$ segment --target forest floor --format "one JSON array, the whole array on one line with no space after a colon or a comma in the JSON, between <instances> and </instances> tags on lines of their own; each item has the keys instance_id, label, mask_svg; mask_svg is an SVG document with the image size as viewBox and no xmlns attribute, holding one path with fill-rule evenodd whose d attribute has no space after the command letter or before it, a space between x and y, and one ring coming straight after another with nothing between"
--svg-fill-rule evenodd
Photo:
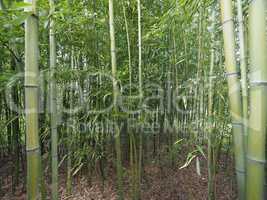
<instances>
[{"instance_id":1,"label":"forest floor","mask_svg":"<svg viewBox=\"0 0 267 200\"><path fill-rule=\"evenodd\" d=\"M184 163L186 159L186 154L182 153L175 167L164 164L159 165L154 163L147 164L144 170L144 174L142 182L142 187L141 200L206 200L208 194L207 190L208 186L207 163L204 157L200 158L201 168L201 176L198 175L196 168L196 162L194 161L187 167L183 169L179 169ZM67 196L64 176L65 177L65 173L60 174L60 200L116 200L116 193L115 170L111 167L109 167L104 187L98 175L92 179L92 183L89 187L86 177L76 177L73 186L72 196ZM232 159L230 159L223 155L218 163L218 172L216 176L216 200L236 200L236 189L235 178ZM25 190L20 186L12 195L11 188L11 177L7 176L2 182L2 198L0 194L0 199L7 200L22 200L26 199ZM125 180L124 189L125 187L125 199L130 199L129 181ZM124 177L129 177L126 172ZM8 163L6 165L7 168Z\"/></svg>"}]
</instances>

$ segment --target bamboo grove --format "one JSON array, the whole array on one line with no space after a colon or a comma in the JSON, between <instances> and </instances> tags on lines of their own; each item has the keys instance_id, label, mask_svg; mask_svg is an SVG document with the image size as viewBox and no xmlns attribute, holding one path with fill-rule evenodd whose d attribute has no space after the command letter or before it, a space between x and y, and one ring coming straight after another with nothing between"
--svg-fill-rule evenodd
<instances>
[{"instance_id":1,"label":"bamboo grove","mask_svg":"<svg viewBox=\"0 0 267 200\"><path fill-rule=\"evenodd\" d=\"M23 0L0 0L0 128L0 198L8 194L14 195L19 188L26 193L25 200L47 199L58 200L64 195L73 200L81 180L85 180L88 187L92 187L99 179L102 193L109 183L114 181L116 195L115 199L144 199L149 168L156 165L163 175L164 167L182 173L189 168L205 181L206 200L222 199L222 189L218 184L220 174L228 170L234 172L227 177L234 186L232 199L249 200L266 200L266 172L267 84L267 35L266 30L267 0L167 0L163 1L141 0ZM188 194L176 194L172 199L202 199Z\"/></svg>"}]
</instances>

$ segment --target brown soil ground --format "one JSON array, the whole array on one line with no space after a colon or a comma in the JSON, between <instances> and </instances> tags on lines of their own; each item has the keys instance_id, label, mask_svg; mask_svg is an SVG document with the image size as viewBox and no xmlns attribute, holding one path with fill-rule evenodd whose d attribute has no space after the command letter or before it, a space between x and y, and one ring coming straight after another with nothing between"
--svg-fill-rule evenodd
<instances>
[{"instance_id":1,"label":"brown soil ground","mask_svg":"<svg viewBox=\"0 0 267 200\"><path fill-rule=\"evenodd\" d=\"M198 175L196 171L196 162L194 161L186 168L180 170L179 167L182 166L185 160L185 156L182 157L176 166L170 167L165 167L169 164L163 164L164 168L157 164L147 164L144 170L144 174L142 182L142 189L141 200L206 200L208 194L207 190L208 186L206 159L202 158L200 159L201 167L201 176ZM64 179L64 173L61 174L60 181L60 200L116 200L115 170L111 167L110 167L107 178L103 186L101 183L100 178L94 177L91 186L88 185L85 177L79 178L76 177L73 186L72 196L67 196L66 193ZM216 200L236 200L235 179L232 160L221 155L222 159L218 164L218 172L216 176ZM11 178L7 175L2 182L2 198L0 195L0 199L7 200L26 200L25 191L22 186L18 187L13 195L11 191ZM127 180L125 180L125 199L130 199L129 188L129 184ZM130 177L126 172L124 177Z\"/></svg>"}]
</instances>

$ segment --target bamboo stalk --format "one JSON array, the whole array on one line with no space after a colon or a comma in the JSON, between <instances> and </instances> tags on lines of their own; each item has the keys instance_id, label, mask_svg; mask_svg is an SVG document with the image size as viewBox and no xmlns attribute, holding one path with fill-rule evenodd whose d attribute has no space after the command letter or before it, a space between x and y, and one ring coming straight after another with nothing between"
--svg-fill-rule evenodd
<instances>
[{"instance_id":1,"label":"bamboo stalk","mask_svg":"<svg viewBox=\"0 0 267 200\"><path fill-rule=\"evenodd\" d=\"M117 68L116 51L115 34L114 19L114 15L113 0L109 0L109 19L110 37L110 41L111 61L112 70L113 82L113 98L115 114L117 114L118 110L117 105L119 93L117 82ZM116 123L115 132L115 146L117 161L116 161L118 189L119 197L120 200L123 200L123 181L121 157L121 149L120 134L120 130Z\"/></svg>"},{"instance_id":2,"label":"bamboo stalk","mask_svg":"<svg viewBox=\"0 0 267 200\"><path fill-rule=\"evenodd\" d=\"M28 16L25 22L25 104L26 136L27 165L27 200L37 200L40 196L39 186L40 186L40 147L39 143L38 122L38 77L39 73L38 64L38 23L36 7L36 0L25 0L25 2L31 4L32 6L27 8L25 11L32 12L33 14Z\"/></svg>"},{"instance_id":3,"label":"bamboo stalk","mask_svg":"<svg viewBox=\"0 0 267 200\"><path fill-rule=\"evenodd\" d=\"M244 141L245 149L247 148L247 144L248 126L248 93L247 74L247 67L246 52L245 48L244 25L244 20L243 13L242 4L241 0L237 0L238 12L238 20L239 28L238 26L239 32L239 36L240 56L240 61L241 77L242 97L243 114L244 132Z\"/></svg>"},{"instance_id":4,"label":"bamboo stalk","mask_svg":"<svg viewBox=\"0 0 267 200\"><path fill-rule=\"evenodd\" d=\"M211 44L212 42L211 49L210 67L209 78L209 83L208 104L208 119L209 129L208 138L208 176L208 196L209 200L214 200L215 198L215 174L214 155L214 148L213 146L215 141L214 140L214 136L213 117L213 78L215 50L215 34L216 16L216 12L215 8L213 8L212 15L212 29Z\"/></svg>"},{"instance_id":5,"label":"bamboo stalk","mask_svg":"<svg viewBox=\"0 0 267 200\"><path fill-rule=\"evenodd\" d=\"M75 83L72 82L71 85L71 90L69 93L70 109L71 111L67 125L68 140L67 143L68 152L67 163L67 194L70 195L71 195L72 191L72 167L73 163L72 159L73 155L73 145L74 133L75 127L74 129L75 124L74 107L74 98L75 92L73 91L75 88ZM74 70L75 68L74 48L72 45L71 47L71 69Z\"/></svg>"},{"instance_id":6,"label":"bamboo stalk","mask_svg":"<svg viewBox=\"0 0 267 200\"><path fill-rule=\"evenodd\" d=\"M230 112L232 120L233 134L234 143L235 165L235 170L237 175L238 193L239 199L244 199L245 189L245 162L244 139L244 133L242 116L242 110L240 90L240 84L238 76L238 72L236 63L235 52L234 22L233 20L232 5L232 0L220 0L221 8L221 12L223 31L224 42L225 62L226 73L228 85L229 105Z\"/></svg>"},{"instance_id":7,"label":"bamboo stalk","mask_svg":"<svg viewBox=\"0 0 267 200\"><path fill-rule=\"evenodd\" d=\"M138 189L139 191L138 182L138 158L136 154L136 151L135 136L132 132L132 130L128 130L130 131L129 135L130 151L130 159L131 177L132 184L131 185L132 189L131 190L132 194L132 199L134 200L138 199ZM128 54L129 66L128 71L129 69L129 82L130 90L129 92L131 97L132 93L132 66L131 49L130 36L129 32L129 28L126 15L125 3L123 3L123 10L125 25L127 40ZM133 116L131 115L129 117L131 120ZM130 106L132 102L130 98Z\"/></svg>"},{"instance_id":8,"label":"bamboo stalk","mask_svg":"<svg viewBox=\"0 0 267 200\"><path fill-rule=\"evenodd\" d=\"M54 0L49 0L50 6L50 30L49 34L50 44L50 71L51 75L50 86L50 112L51 134L51 143L52 171L52 200L57 200L58 198L58 150L57 146L58 141L57 126L57 117L56 112L57 114L56 95L56 86L54 78L54 76L56 65L56 48L55 29L54 25L55 26L53 18L53 15L55 11L55 5Z\"/></svg>"},{"instance_id":9,"label":"bamboo stalk","mask_svg":"<svg viewBox=\"0 0 267 200\"><path fill-rule=\"evenodd\" d=\"M266 152L265 154L266 143L267 105L267 91L266 87L267 79L267 51L266 18L266 0L255 0L250 3L249 14L249 46L251 62L250 73L250 108L249 131L248 139L247 160L247 199L259 200L266 199L264 188L265 180L265 174Z\"/></svg>"},{"instance_id":10,"label":"bamboo stalk","mask_svg":"<svg viewBox=\"0 0 267 200\"><path fill-rule=\"evenodd\" d=\"M131 51L130 38L129 34L129 30L126 14L125 6L123 3L123 10L125 25L127 39L127 43L128 55L129 64L128 67L129 65L128 71L129 69L129 77L130 91L130 95L131 97L132 87L132 66Z\"/></svg>"},{"instance_id":11,"label":"bamboo stalk","mask_svg":"<svg viewBox=\"0 0 267 200\"><path fill-rule=\"evenodd\" d=\"M142 36L141 17L141 0L137 0L138 19L138 62L139 80L139 89L140 101L142 101L143 97L142 78ZM139 147L139 157L138 176L138 194L137 198L140 199L141 194L141 189L142 173L142 169L143 151L143 134L140 130ZM142 111L140 111L139 117L141 118Z\"/></svg>"}]
</instances>

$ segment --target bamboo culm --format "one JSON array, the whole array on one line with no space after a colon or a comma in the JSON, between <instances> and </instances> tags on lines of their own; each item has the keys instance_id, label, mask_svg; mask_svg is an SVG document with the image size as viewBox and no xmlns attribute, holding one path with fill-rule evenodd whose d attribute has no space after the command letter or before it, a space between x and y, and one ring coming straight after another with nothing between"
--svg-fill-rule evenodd
<instances>
[{"instance_id":1,"label":"bamboo culm","mask_svg":"<svg viewBox=\"0 0 267 200\"><path fill-rule=\"evenodd\" d=\"M239 35L239 39L240 59L241 78L242 96L242 102L244 130L244 141L245 149L247 148L247 144L248 126L248 92L247 73L247 61L245 41L244 22L243 11L242 6L242 2L241 0L237 0L238 14L238 25L239 32L238 30Z\"/></svg>"},{"instance_id":2,"label":"bamboo culm","mask_svg":"<svg viewBox=\"0 0 267 200\"><path fill-rule=\"evenodd\" d=\"M109 0L109 18L110 38L110 42L111 62L113 81L113 96L114 110L116 115L118 112L117 103L119 95L119 91L117 83L117 70L116 49L115 37L114 16L114 8L113 0ZM118 189L119 199L122 200L124 199L123 190L123 175L121 157L121 144L120 139L121 135L120 134L120 130L118 126L118 124L116 124L115 129L115 140L116 160L117 179Z\"/></svg>"},{"instance_id":3,"label":"bamboo culm","mask_svg":"<svg viewBox=\"0 0 267 200\"><path fill-rule=\"evenodd\" d=\"M265 178L266 143L267 105L267 90L266 86L267 80L267 46L266 23L266 7L267 5L266 0L255 0L250 3L249 14L249 46L251 62L250 69L250 110L248 143L247 156L247 200L261 200L266 199L265 192Z\"/></svg>"},{"instance_id":4,"label":"bamboo culm","mask_svg":"<svg viewBox=\"0 0 267 200\"><path fill-rule=\"evenodd\" d=\"M140 100L141 102L143 98L142 73L142 36L141 17L141 0L137 0L138 20L138 62L139 80L139 90ZM138 179L138 194L137 198L140 199L141 188L142 170L143 151L143 136L141 131L140 130L139 147L139 154ZM142 112L143 111L140 111L139 118L141 118Z\"/></svg>"},{"instance_id":5,"label":"bamboo culm","mask_svg":"<svg viewBox=\"0 0 267 200\"><path fill-rule=\"evenodd\" d=\"M35 200L40 198L40 151L38 127L38 75L39 77L38 58L39 53L38 44L38 23L36 5L36 0L25 0L25 2L31 4L25 11L30 11L34 14L27 16L25 23L25 109L26 131L26 140L27 162L27 200Z\"/></svg>"},{"instance_id":6,"label":"bamboo culm","mask_svg":"<svg viewBox=\"0 0 267 200\"><path fill-rule=\"evenodd\" d=\"M238 196L240 200L245 199L245 170L245 160L244 137L244 130L242 117L243 117L242 111L242 107L240 91L241 90L236 61L235 52L235 45L234 24L232 6L232 0L220 0L223 31L224 44L225 60L225 66L228 85L229 105L230 113L231 115L234 145L235 163L235 169L237 176L238 192Z\"/></svg>"},{"instance_id":7,"label":"bamboo culm","mask_svg":"<svg viewBox=\"0 0 267 200\"><path fill-rule=\"evenodd\" d=\"M215 176L214 155L214 148L213 146L215 141L214 140L215 136L214 138L213 117L213 79L214 67L215 47L215 35L216 15L216 10L217 9L213 8L212 15L212 29L211 44L212 42L211 49L210 67L209 78L209 84L208 105L208 117L209 123L208 121L209 129L208 127L209 132L208 139L208 191L209 195L208 196L209 200L214 200L215 198Z\"/></svg>"},{"instance_id":8,"label":"bamboo culm","mask_svg":"<svg viewBox=\"0 0 267 200\"><path fill-rule=\"evenodd\" d=\"M50 17L51 15L50 22L49 38L50 48L50 79L51 77L50 84L50 112L51 134L51 145L52 175L52 200L57 200L58 198L58 150L57 146L58 144L57 123L57 114L56 84L54 79L54 75L56 66L56 48L55 29L55 25L53 17L53 15L55 11L55 5L54 0L49 0L50 6Z\"/></svg>"}]
</instances>

